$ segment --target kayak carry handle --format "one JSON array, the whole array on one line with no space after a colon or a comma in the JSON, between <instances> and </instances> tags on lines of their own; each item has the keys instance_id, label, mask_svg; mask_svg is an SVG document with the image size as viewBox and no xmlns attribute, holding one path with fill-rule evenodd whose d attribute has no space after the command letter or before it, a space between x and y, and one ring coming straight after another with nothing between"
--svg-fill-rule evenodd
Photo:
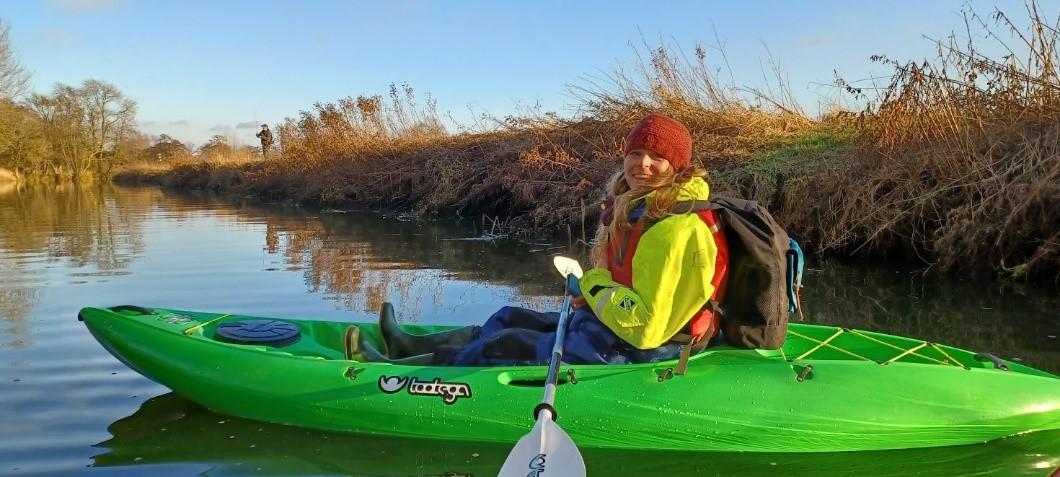
<instances>
[{"instance_id":1,"label":"kayak carry handle","mask_svg":"<svg viewBox=\"0 0 1060 477\"><path fill-rule=\"evenodd\" d=\"M796 377L797 382L802 382L808 377L812 375L813 369L813 365L806 365L803 369L799 371Z\"/></svg>"},{"instance_id":2,"label":"kayak carry handle","mask_svg":"<svg viewBox=\"0 0 1060 477\"><path fill-rule=\"evenodd\" d=\"M154 310L147 308L139 306L133 305L118 305L120 306L110 307L110 311L111 310L115 312L128 311L134 311L139 313L143 315L152 315L156 314Z\"/></svg>"},{"instance_id":3,"label":"kayak carry handle","mask_svg":"<svg viewBox=\"0 0 1060 477\"><path fill-rule=\"evenodd\" d=\"M992 354L988 353L978 353L974 355L975 359L982 362L989 361L993 363L995 369L999 369L1003 371L1009 371L1008 366L1001 360Z\"/></svg>"}]
</instances>

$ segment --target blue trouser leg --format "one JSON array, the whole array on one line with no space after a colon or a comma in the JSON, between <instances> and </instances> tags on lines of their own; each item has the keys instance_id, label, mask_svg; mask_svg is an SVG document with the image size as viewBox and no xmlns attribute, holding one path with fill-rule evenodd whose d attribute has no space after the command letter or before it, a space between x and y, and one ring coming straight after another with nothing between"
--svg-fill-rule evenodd
<instances>
[{"instance_id":1,"label":"blue trouser leg","mask_svg":"<svg viewBox=\"0 0 1060 477\"><path fill-rule=\"evenodd\" d=\"M505 306L489 317L483 325L480 337L462 348L454 355L452 364L459 366L491 366L529 364L541 364L536 352L537 345L544 335L551 335L553 342L558 321L558 313L539 312L523 308Z\"/></svg>"},{"instance_id":2,"label":"blue trouser leg","mask_svg":"<svg viewBox=\"0 0 1060 477\"><path fill-rule=\"evenodd\" d=\"M559 313L539 312L517 307L503 307L495 313L483 324L481 336L455 353L452 364L459 366L493 366L547 364L550 360L555 340ZM563 361L572 364L622 364L634 362L651 362L677 358L682 347L676 344L665 344L658 348L647 350L636 349L621 340L588 309L572 310L563 349Z\"/></svg>"},{"instance_id":3,"label":"blue trouser leg","mask_svg":"<svg viewBox=\"0 0 1060 477\"><path fill-rule=\"evenodd\" d=\"M558 312L541 312L519 307L505 306L493 314L482 326L482 336L485 337L503 329L515 328L532 330L542 332L555 332L558 322Z\"/></svg>"}]
</instances>

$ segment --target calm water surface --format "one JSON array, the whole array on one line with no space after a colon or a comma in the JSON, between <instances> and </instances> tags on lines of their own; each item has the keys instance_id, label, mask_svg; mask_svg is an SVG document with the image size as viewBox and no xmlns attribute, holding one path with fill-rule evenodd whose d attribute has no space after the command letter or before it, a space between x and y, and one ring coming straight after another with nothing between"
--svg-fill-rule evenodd
<instances>
[{"instance_id":1,"label":"calm water surface","mask_svg":"<svg viewBox=\"0 0 1060 477\"><path fill-rule=\"evenodd\" d=\"M475 224L441 223L371 212L307 210L170 196L154 188L129 189L104 186L0 190L0 475L307 475L428 476L495 475L511 447L358 437L254 422L213 413L187 401L126 368L98 345L76 318L79 307L130 304L256 315L371 321L384 300L394 302L401 321L431 324L473 324L506 303L555 310L561 288L550 268L550 254L567 251L565 244L485 240ZM806 320L909 335L994 354L1057 373L1060 369L1060 295L1054 290L927 280L907 271L811 260L803 296ZM1048 475L1060 462L1060 433L1052 432L957 448L843 454L701 454L583 450L590 475L981 476Z\"/></svg>"}]
</instances>

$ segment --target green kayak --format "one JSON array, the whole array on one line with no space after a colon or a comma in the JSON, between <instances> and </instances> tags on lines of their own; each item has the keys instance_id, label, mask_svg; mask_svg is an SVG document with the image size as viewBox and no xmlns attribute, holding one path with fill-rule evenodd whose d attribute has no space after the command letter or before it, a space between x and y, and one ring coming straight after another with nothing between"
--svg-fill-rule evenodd
<instances>
[{"instance_id":1,"label":"green kayak","mask_svg":"<svg viewBox=\"0 0 1060 477\"><path fill-rule=\"evenodd\" d=\"M761 452L823 452L920 448L978 443L1029 432L1060 429L1060 377L995 357L910 338L827 326L791 323L784 349L766 351L714 346L692 357L685 374L675 374L676 361L630 365L561 365L555 405L559 423L578 447ZM359 434L515 444L534 423L533 408L540 402L548 366L483 368L406 366L346 359L343 335L351 325L380 347L377 324L217 314L123 305L111 308L83 308L79 315L95 338L124 364L190 400L218 412L261 421ZM449 327L405 325L408 333L432 333Z\"/></svg>"}]
</instances>

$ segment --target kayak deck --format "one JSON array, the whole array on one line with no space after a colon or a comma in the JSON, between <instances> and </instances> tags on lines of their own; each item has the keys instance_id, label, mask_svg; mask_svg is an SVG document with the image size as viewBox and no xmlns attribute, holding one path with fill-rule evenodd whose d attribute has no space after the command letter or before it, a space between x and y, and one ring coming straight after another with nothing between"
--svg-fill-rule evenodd
<instances>
[{"instance_id":1,"label":"kayak deck","mask_svg":"<svg viewBox=\"0 0 1060 477\"><path fill-rule=\"evenodd\" d=\"M768 452L819 452L930 447L975 443L1037 430L1060 429L1060 378L1043 371L983 354L921 340L839 327L792 323L782 350L745 350L717 344L690 358L687 374L675 375L676 361L622 365L562 365L556 402L562 425L579 447ZM513 443L532 425L531 411L540 400L547 365L482 368L407 366L349 360L344 355L344 332L352 325L378 347L382 344L377 324L273 318L123 306L111 308L84 308L79 315L102 345L131 368L209 409L251 419L354 433ZM225 342L224 326L255 320L276 320L297 331L297 339L278 346ZM453 328L449 326L404 325L406 332L421 334Z\"/></svg>"},{"instance_id":2,"label":"kayak deck","mask_svg":"<svg viewBox=\"0 0 1060 477\"><path fill-rule=\"evenodd\" d=\"M713 345L690 359L703 359L721 350L737 350L791 362L811 360L830 361L865 361L885 365L899 362L961 367L965 369L978 368L991 368L1043 376L1054 376L1049 373L1027 366L1002 360L989 353L978 353L922 340L880 333L833 326L792 323L788 325L788 336L783 347L777 350L743 350L723 343ZM373 345L382 350L382 338L377 324L302 320L290 320L283 323L297 323L303 338L292 344L279 347L257 345L263 351L327 359L345 359L343 337L345 329L350 326L357 326ZM255 317L208 313L178 312L196 319L196 323L183 330L182 334L199 336L209 339L216 339L218 326ZM401 325L405 331L412 334L427 334L457 328L444 325ZM123 313L140 313L128 307Z\"/></svg>"}]
</instances>

